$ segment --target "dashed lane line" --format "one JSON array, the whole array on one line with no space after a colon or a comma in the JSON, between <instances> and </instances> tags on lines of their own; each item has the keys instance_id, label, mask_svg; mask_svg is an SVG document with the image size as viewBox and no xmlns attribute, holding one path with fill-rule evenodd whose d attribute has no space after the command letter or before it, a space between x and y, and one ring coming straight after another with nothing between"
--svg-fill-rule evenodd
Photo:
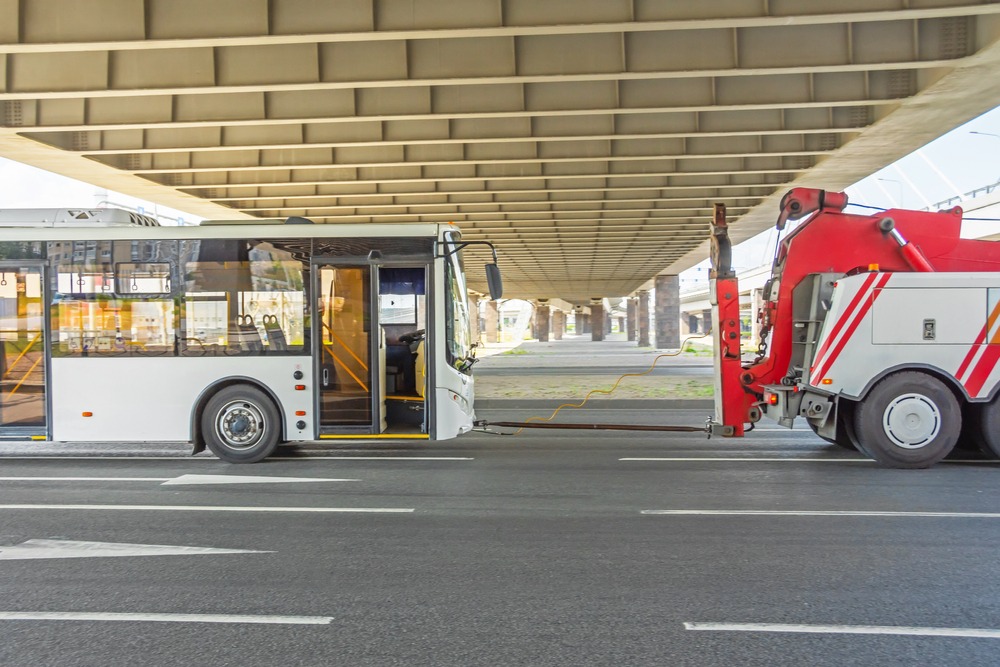
<instances>
[{"instance_id":1,"label":"dashed lane line","mask_svg":"<svg viewBox=\"0 0 1000 667\"><path fill-rule=\"evenodd\" d=\"M23 621L27 620L42 621L165 622L197 623L253 624L329 625L333 621L333 617L317 616L243 615L168 613L126 613L104 612L34 612L0 611L0 621Z\"/></svg>"},{"instance_id":2,"label":"dashed lane line","mask_svg":"<svg viewBox=\"0 0 1000 667\"><path fill-rule=\"evenodd\" d=\"M756 457L745 456L741 457L628 457L618 458L619 462L761 462L836 463L864 463L876 465L876 460L866 458L842 458L838 457L824 458L789 456L791 457ZM939 463L986 464L995 465L1000 464L1000 460L970 459L947 459Z\"/></svg>"},{"instance_id":3,"label":"dashed lane line","mask_svg":"<svg viewBox=\"0 0 1000 667\"><path fill-rule=\"evenodd\" d=\"M903 626L841 625L747 623L708 623L684 622L685 630L702 631L793 633L838 634L928 636L980 638L1000 639L1000 630L984 628L954 628Z\"/></svg>"},{"instance_id":4,"label":"dashed lane line","mask_svg":"<svg viewBox=\"0 0 1000 667\"><path fill-rule=\"evenodd\" d=\"M369 508L347 507L263 507L241 506L208 506L186 505L175 506L161 505L114 505L92 504L1 504L0 510L55 510L78 511L167 511L214 512L263 513L353 513L386 514L413 513L415 508Z\"/></svg>"},{"instance_id":5,"label":"dashed lane line","mask_svg":"<svg viewBox=\"0 0 1000 667\"><path fill-rule=\"evenodd\" d=\"M701 509L680 509L678 510L642 510L639 514L648 515L693 516L758 516L781 517L855 517L916 518L961 518L984 519L1000 519L1000 513L982 512L953 512L901 511L825 510L723 510Z\"/></svg>"}]
</instances>

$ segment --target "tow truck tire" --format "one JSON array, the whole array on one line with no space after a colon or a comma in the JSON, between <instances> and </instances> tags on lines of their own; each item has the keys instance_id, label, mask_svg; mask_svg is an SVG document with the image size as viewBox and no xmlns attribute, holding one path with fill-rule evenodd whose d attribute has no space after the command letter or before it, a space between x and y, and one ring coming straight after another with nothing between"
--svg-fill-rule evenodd
<instances>
[{"instance_id":1,"label":"tow truck tire","mask_svg":"<svg viewBox=\"0 0 1000 667\"><path fill-rule=\"evenodd\" d=\"M253 463L262 460L273 453L278 444L281 428L280 415L272 400L261 390L248 384L237 384L222 388L209 400L202 415L201 424L202 433L208 447L218 458L231 463Z\"/></svg>"},{"instance_id":2,"label":"tow truck tire","mask_svg":"<svg viewBox=\"0 0 1000 667\"><path fill-rule=\"evenodd\" d=\"M926 468L945 458L954 448L961 430L961 408L954 394L939 380L922 372L904 371L887 377L878 383L856 407L854 424L863 451L885 466L896 468Z\"/></svg>"},{"instance_id":3,"label":"tow truck tire","mask_svg":"<svg viewBox=\"0 0 1000 667\"><path fill-rule=\"evenodd\" d=\"M855 423L856 403L842 398L838 401L837 430L836 444L845 449L858 451L869 456L860 443L855 428Z\"/></svg>"},{"instance_id":4,"label":"tow truck tire","mask_svg":"<svg viewBox=\"0 0 1000 667\"><path fill-rule=\"evenodd\" d=\"M991 458L1000 458L1000 395L980 408L978 424L980 431L978 441L980 448L985 455Z\"/></svg>"}]
</instances>

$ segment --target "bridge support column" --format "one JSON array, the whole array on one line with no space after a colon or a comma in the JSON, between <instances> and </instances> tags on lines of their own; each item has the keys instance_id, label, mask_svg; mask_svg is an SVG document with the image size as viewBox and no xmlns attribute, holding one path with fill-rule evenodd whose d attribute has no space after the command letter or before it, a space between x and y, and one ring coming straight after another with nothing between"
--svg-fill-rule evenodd
<instances>
[{"instance_id":1,"label":"bridge support column","mask_svg":"<svg viewBox=\"0 0 1000 667\"><path fill-rule=\"evenodd\" d=\"M469 295L467 299L469 312L470 324L470 329L471 339L473 343L479 342L481 336L479 314L479 297L475 295Z\"/></svg>"},{"instance_id":2,"label":"bridge support column","mask_svg":"<svg viewBox=\"0 0 1000 667\"><path fill-rule=\"evenodd\" d=\"M637 293L638 297L636 306L637 312L637 321L638 347L650 347L649 326L649 292L645 290L641 290Z\"/></svg>"},{"instance_id":3,"label":"bridge support column","mask_svg":"<svg viewBox=\"0 0 1000 667\"><path fill-rule=\"evenodd\" d=\"M496 300L487 301L485 321L485 337L487 343L498 343L499 318L498 305Z\"/></svg>"},{"instance_id":4,"label":"bridge support column","mask_svg":"<svg viewBox=\"0 0 1000 667\"><path fill-rule=\"evenodd\" d=\"M680 304L679 293L679 277L675 275L658 275L655 280L656 297L655 312L656 336L656 348L661 349L671 349L680 347L679 308Z\"/></svg>"},{"instance_id":5,"label":"bridge support column","mask_svg":"<svg viewBox=\"0 0 1000 667\"><path fill-rule=\"evenodd\" d=\"M548 342L550 338L550 319L551 311L545 300L540 300L535 310L536 337L539 342Z\"/></svg>"},{"instance_id":6,"label":"bridge support column","mask_svg":"<svg viewBox=\"0 0 1000 667\"><path fill-rule=\"evenodd\" d=\"M605 322L606 321L603 304L602 302L592 302L590 306L591 314L591 335L592 341L600 341L604 340Z\"/></svg>"},{"instance_id":7,"label":"bridge support column","mask_svg":"<svg viewBox=\"0 0 1000 667\"><path fill-rule=\"evenodd\" d=\"M553 339L557 341L562 340L565 329L566 319L566 313L563 311L557 310L552 313L552 333Z\"/></svg>"},{"instance_id":8,"label":"bridge support column","mask_svg":"<svg viewBox=\"0 0 1000 667\"><path fill-rule=\"evenodd\" d=\"M637 300L634 298L628 298L626 303L627 307L627 322L626 326L627 330L627 341L636 341L637 306Z\"/></svg>"}]
</instances>

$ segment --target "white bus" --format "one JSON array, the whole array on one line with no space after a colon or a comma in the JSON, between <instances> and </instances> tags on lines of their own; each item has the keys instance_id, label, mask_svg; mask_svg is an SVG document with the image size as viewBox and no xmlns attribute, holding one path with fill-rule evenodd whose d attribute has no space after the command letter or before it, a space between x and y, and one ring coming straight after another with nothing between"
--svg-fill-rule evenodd
<instances>
[{"instance_id":1,"label":"white bus","mask_svg":"<svg viewBox=\"0 0 1000 667\"><path fill-rule=\"evenodd\" d=\"M0 437L68 442L193 442L195 454L207 447L226 462L256 462L271 454L278 444L330 439L402 438L442 440L473 428L473 347L460 249L467 245L453 224L361 225L313 225L304 220L208 223L189 227L160 227L154 220L119 210L0 210ZM500 281L495 252L486 272L493 298L499 298Z\"/></svg>"}]
</instances>

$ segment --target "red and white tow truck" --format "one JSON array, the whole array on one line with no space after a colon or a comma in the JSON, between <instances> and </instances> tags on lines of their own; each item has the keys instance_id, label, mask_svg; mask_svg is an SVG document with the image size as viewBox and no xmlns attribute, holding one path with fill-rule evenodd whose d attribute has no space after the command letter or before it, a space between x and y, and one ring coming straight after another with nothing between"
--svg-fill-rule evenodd
<instances>
[{"instance_id":1,"label":"red and white tow truck","mask_svg":"<svg viewBox=\"0 0 1000 667\"><path fill-rule=\"evenodd\" d=\"M712 290L716 375L716 413L711 432L727 436L741 436L765 415L790 428L801 417L822 439L856 449L889 467L926 468L947 456L960 440L976 446L991 457L1000 455L1000 242L961 239L962 210L934 212L893 209L873 215L848 215L846 194L796 187L783 197L776 227L782 231L787 221L806 218L779 243L760 314L761 336L757 357L745 362L741 356L739 286L731 265L731 250L724 207L717 205L712 231Z\"/></svg>"}]
</instances>

